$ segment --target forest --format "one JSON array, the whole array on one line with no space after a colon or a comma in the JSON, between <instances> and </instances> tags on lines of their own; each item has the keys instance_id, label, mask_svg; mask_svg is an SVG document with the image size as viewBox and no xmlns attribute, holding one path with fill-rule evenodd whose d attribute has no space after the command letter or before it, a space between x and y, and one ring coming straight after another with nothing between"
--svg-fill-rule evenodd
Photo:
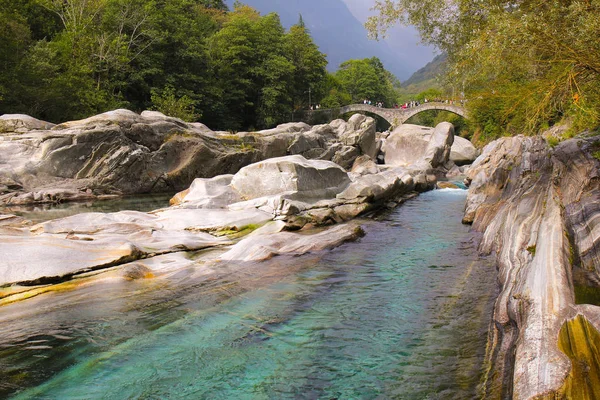
<instances>
[{"instance_id":1,"label":"forest","mask_svg":"<svg viewBox=\"0 0 600 400\"><path fill-rule=\"evenodd\" d=\"M237 2L232 11L220 0L0 0L0 113L22 113L53 122L77 119L116 108L126 108L136 111L152 109L190 121L201 121L213 129L248 130L271 127L294 119L299 111L309 109L309 101L324 107L337 106L367 98L390 104L395 101L397 81L384 67L378 59L348 60L333 74L328 73L326 55L319 51L300 15L297 24L286 31L276 14L261 15L254 9Z\"/></svg>"}]
</instances>

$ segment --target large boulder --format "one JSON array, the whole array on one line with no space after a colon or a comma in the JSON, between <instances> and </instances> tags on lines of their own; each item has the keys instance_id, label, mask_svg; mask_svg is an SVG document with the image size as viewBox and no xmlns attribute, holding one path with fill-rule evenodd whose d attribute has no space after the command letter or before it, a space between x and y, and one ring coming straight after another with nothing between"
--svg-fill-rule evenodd
<instances>
[{"instance_id":1,"label":"large boulder","mask_svg":"<svg viewBox=\"0 0 600 400\"><path fill-rule=\"evenodd\" d=\"M478 155L478 151L472 143L468 140L459 136L454 136L454 142L452 145L450 155L450 160L459 166L470 164L476 159Z\"/></svg>"},{"instance_id":2,"label":"large boulder","mask_svg":"<svg viewBox=\"0 0 600 400\"><path fill-rule=\"evenodd\" d=\"M347 187L350 182L348 175L341 167L332 162L321 160L306 160L303 156L296 155L272 159L253 164L243 168L233 177L231 185L243 198L248 200L268 196L284 194L296 194L301 197L314 198L322 198L333 197Z\"/></svg>"},{"instance_id":3,"label":"large boulder","mask_svg":"<svg viewBox=\"0 0 600 400\"><path fill-rule=\"evenodd\" d=\"M432 128L409 124L403 124L396 128L387 138L384 143L382 150L385 155L384 160L386 164L398 166L407 166L415 163L422 157L426 150L433 132Z\"/></svg>"},{"instance_id":4,"label":"large boulder","mask_svg":"<svg viewBox=\"0 0 600 400\"><path fill-rule=\"evenodd\" d=\"M399 166L418 166L426 170L425 164L432 168L436 168L446 164L450 155L450 150L454 141L454 128L452 124L443 121L434 128L430 128L407 124L401 126L395 129L392 133L386 140L382 150L385 154L385 163L390 165Z\"/></svg>"},{"instance_id":5,"label":"large boulder","mask_svg":"<svg viewBox=\"0 0 600 400\"><path fill-rule=\"evenodd\" d=\"M340 141L345 145L359 148L362 154L365 154L374 159L377 157L376 128L376 123L374 119L360 114L354 114L345 125L338 123L338 132Z\"/></svg>"},{"instance_id":6,"label":"large boulder","mask_svg":"<svg viewBox=\"0 0 600 400\"><path fill-rule=\"evenodd\" d=\"M423 156L424 160L430 163L433 168L436 168L445 164L446 164L449 159L450 153L454 140L454 126L448 122L442 122L436 126Z\"/></svg>"}]
</instances>

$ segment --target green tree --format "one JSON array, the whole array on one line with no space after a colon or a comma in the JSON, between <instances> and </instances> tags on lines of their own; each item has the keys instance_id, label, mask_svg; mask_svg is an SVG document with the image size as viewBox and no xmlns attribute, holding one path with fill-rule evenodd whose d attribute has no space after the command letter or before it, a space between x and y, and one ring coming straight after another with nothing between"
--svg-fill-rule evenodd
<instances>
[{"instance_id":1,"label":"green tree","mask_svg":"<svg viewBox=\"0 0 600 400\"><path fill-rule=\"evenodd\" d=\"M327 73L325 80L324 88L326 95L321 101L321 105L325 108L336 108L344 106L352 103L352 96L345 89L342 84L334 74Z\"/></svg>"},{"instance_id":2,"label":"green tree","mask_svg":"<svg viewBox=\"0 0 600 400\"><path fill-rule=\"evenodd\" d=\"M309 106L306 93L310 88L316 98L323 97L326 93L324 89L327 62L325 54L321 53L312 38L304 23L301 15L298 24L291 27L289 31L285 36L284 47L285 55L290 61L294 68L291 79L292 81L291 94L294 110L305 109Z\"/></svg>"},{"instance_id":3,"label":"green tree","mask_svg":"<svg viewBox=\"0 0 600 400\"><path fill-rule=\"evenodd\" d=\"M576 129L595 127L600 123L600 48L595 38L600 36L600 0L543 1L539 0L474 2L465 0L442 1L434 0L378 0L376 6L381 15L370 20L367 27L376 35L387 26L398 21L416 25L424 41L434 45L448 54L450 63L449 80L465 87L473 120L488 141L502 133L536 133L548 126L566 118L573 120Z\"/></svg>"},{"instance_id":4,"label":"green tree","mask_svg":"<svg viewBox=\"0 0 600 400\"><path fill-rule=\"evenodd\" d=\"M151 100L155 109L168 116L179 118L185 121L192 122L196 121L201 116L195 112L194 101L186 95L178 97L177 98L175 88L168 86L161 91L154 89L152 91Z\"/></svg>"},{"instance_id":5,"label":"green tree","mask_svg":"<svg viewBox=\"0 0 600 400\"><path fill-rule=\"evenodd\" d=\"M394 83L396 80L391 73L386 70L380 60L375 58L356 60L349 60L341 64L339 69L336 73L336 77L342 87L350 96L352 103L359 103L366 99L376 102L382 102L387 106L391 106L396 100L397 96L394 89Z\"/></svg>"}]
</instances>

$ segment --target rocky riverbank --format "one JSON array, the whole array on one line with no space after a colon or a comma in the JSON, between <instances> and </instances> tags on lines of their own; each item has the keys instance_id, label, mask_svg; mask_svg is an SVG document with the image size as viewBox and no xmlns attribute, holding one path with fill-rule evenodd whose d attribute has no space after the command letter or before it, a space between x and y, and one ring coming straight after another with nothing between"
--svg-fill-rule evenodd
<instances>
[{"instance_id":1,"label":"rocky riverbank","mask_svg":"<svg viewBox=\"0 0 600 400\"><path fill-rule=\"evenodd\" d=\"M127 110L116 110L81 120L55 125L23 115L0 115L0 204L16 205L98 199L117 195L159 192L174 192L187 189L195 178L210 178L223 174L234 174L243 167L263 160L290 155L300 155L308 159L332 161L347 170L351 169L356 159L361 156L377 159L384 141L375 131L375 121L371 118L356 114L348 122L337 120L325 125L310 126L304 123L292 123L281 125L273 129L255 132L214 132L201 123L189 123L149 110L139 115ZM458 163L465 157L453 150ZM465 154L473 161L472 146Z\"/></svg>"},{"instance_id":2,"label":"rocky riverbank","mask_svg":"<svg viewBox=\"0 0 600 400\"><path fill-rule=\"evenodd\" d=\"M57 283L118 265L124 272L124 277L147 277L197 265L199 260L188 259L181 254L207 249L214 250L214 262L255 262L281 254L296 255L323 250L360 237L361 227L350 220L373 211L395 207L418 192L432 189L438 179L457 166L450 159L454 138L452 124L444 123L426 131L419 145L412 148L410 160L395 153L404 152L403 146L394 145L394 137L404 135L402 128L389 135L384 158L392 161L382 165L375 163L385 140L376 136L374 119L355 114L348 122L338 120L326 125L311 127L304 124L289 124L267 131L230 135L149 112L139 115L119 110L84 120L55 126L49 130L39 130L41 122L36 122L35 129L15 123L4 129L1 170L13 186L5 185L4 203L69 199L99 195L94 190L77 188L73 197L67 196L73 184L95 186L102 190L139 191L160 186L158 182L170 182L174 188L191 181L191 186L174 197L169 208L146 213L131 211L112 213L86 213L34 225L17 217L4 215L0 223L0 251L4 256L0 273L0 285L6 302L31 290L22 287ZM37 186L47 179L55 183L53 195ZM164 179L157 178L157 171L167 171ZM256 157L269 159L251 163ZM253 144L247 150L243 143Z\"/></svg>"},{"instance_id":3,"label":"rocky riverbank","mask_svg":"<svg viewBox=\"0 0 600 400\"><path fill-rule=\"evenodd\" d=\"M575 294L577 288L598 288L600 281L600 264L598 219L600 208L599 157L600 137L581 137L565 141L552 149L542 137L519 137L499 139L486 147L468 172L468 178L471 182L464 220L483 233L481 251L485 253L495 252L497 256L498 274L501 291L495 305L489 340L488 359L490 367L483 391L484 398L519 399L595 399L600 398L600 350L598 346L600 323L600 303L584 304Z\"/></svg>"}]
</instances>

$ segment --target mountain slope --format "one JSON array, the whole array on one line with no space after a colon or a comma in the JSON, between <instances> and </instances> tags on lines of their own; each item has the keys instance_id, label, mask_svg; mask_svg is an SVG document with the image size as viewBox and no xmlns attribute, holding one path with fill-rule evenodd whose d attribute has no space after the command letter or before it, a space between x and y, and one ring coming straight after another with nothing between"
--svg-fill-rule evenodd
<instances>
[{"instance_id":1,"label":"mountain slope","mask_svg":"<svg viewBox=\"0 0 600 400\"><path fill-rule=\"evenodd\" d=\"M417 71L406 81L402 82L401 89L401 93L410 97L431 88L442 89L442 86L439 78L444 74L446 66L447 56L445 53L437 56L425 66Z\"/></svg>"}]
</instances>

